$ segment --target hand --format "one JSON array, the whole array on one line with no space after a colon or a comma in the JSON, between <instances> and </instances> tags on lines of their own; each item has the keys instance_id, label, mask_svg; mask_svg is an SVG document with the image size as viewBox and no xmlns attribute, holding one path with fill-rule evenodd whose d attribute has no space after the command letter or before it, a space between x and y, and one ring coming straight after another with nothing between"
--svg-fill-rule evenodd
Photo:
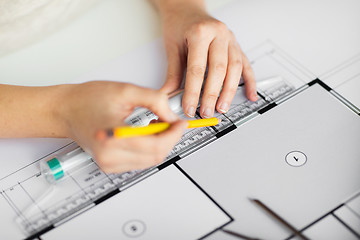
<instances>
[{"instance_id":1,"label":"hand","mask_svg":"<svg viewBox=\"0 0 360 240\"><path fill-rule=\"evenodd\" d=\"M137 169L144 169L155 165L161 163L182 135L184 129L187 125L186 122L178 120L177 115L170 110L168 103L168 99L165 94L154 90L138 87L134 85L114 82L89 82L83 84L73 85L68 89L64 97L65 103L60 107L61 115L67 124L67 135L74 140L86 151L93 155L100 167L107 172L122 172ZM148 136L122 139L98 137L97 132L123 125L126 118L138 106L144 107L154 112L162 120L172 123L170 129L159 134Z\"/></svg>"},{"instance_id":2,"label":"hand","mask_svg":"<svg viewBox=\"0 0 360 240\"><path fill-rule=\"evenodd\" d=\"M234 96L242 74L245 85L247 97L252 101L257 101L256 87L254 75L248 60L242 51L233 34L225 24L208 15L199 1L173 1L167 5L163 2L164 6L159 6L162 14L163 24L164 40L167 53L168 63L167 79L162 89L165 92L170 92L179 88L182 81L185 68L187 67L185 85L185 90L182 102L184 112L190 117L194 116L199 100L200 92L202 88L206 68L208 65L208 74L203 89L200 111L201 116L207 118L213 116L215 106L218 112L224 113L228 110Z\"/></svg>"}]
</instances>

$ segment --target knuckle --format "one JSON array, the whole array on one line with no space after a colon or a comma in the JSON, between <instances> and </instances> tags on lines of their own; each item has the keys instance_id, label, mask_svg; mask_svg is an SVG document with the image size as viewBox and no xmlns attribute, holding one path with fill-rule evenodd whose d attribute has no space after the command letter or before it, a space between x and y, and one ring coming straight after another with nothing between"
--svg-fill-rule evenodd
<instances>
[{"instance_id":1,"label":"knuckle","mask_svg":"<svg viewBox=\"0 0 360 240\"><path fill-rule=\"evenodd\" d=\"M236 58L229 62L229 67L234 68L242 68L243 63L242 62L241 58L239 57Z\"/></svg>"},{"instance_id":2,"label":"knuckle","mask_svg":"<svg viewBox=\"0 0 360 240\"><path fill-rule=\"evenodd\" d=\"M203 78L204 76L204 72L205 74L206 67L201 65L193 65L188 68L187 72L192 75L199 78Z\"/></svg>"},{"instance_id":3,"label":"knuckle","mask_svg":"<svg viewBox=\"0 0 360 240\"><path fill-rule=\"evenodd\" d=\"M226 25L226 24L223 23L223 22L216 20L215 22L214 20L214 25L216 29L217 30L221 32L229 31L228 30L228 29Z\"/></svg>"},{"instance_id":4,"label":"knuckle","mask_svg":"<svg viewBox=\"0 0 360 240\"><path fill-rule=\"evenodd\" d=\"M218 96L219 95L215 92L210 92L205 95L205 100L208 101L215 102L217 100Z\"/></svg>"},{"instance_id":5,"label":"knuckle","mask_svg":"<svg viewBox=\"0 0 360 240\"><path fill-rule=\"evenodd\" d=\"M231 34L230 30L227 28L226 24L220 21L215 19L210 19L212 20L206 20L198 22L197 23L192 25L188 31L186 33L186 37L190 39L196 39L205 37L209 35L209 32L213 32L214 30L219 33L222 34Z\"/></svg>"},{"instance_id":6,"label":"knuckle","mask_svg":"<svg viewBox=\"0 0 360 240\"><path fill-rule=\"evenodd\" d=\"M189 31L189 35L192 36L201 36L205 34L207 27L207 26L206 22L199 22L191 26L190 30Z\"/></svg>"},{"instance_id":7,"label":"knuckle","mask_svg":"<svg viewBox=\"0 0 360 240\"><path fill-rule=\"evenodd\" d=\"M219 96L220 95L214 92L211 92L208 96L207 94L207 98L211 100L216 101L218 98Z\"/></svg>"},{"instance_id":8,"label":"knuckle","mask_svg":"<svg viewBox=\"0 0 360 240\"><path fill-rule=\"evenodd\" d=\"M220 74L224 75L226 73L227 67L225 63L216 63L214 67L215 71Z\"/></svg>"}]
</instances>

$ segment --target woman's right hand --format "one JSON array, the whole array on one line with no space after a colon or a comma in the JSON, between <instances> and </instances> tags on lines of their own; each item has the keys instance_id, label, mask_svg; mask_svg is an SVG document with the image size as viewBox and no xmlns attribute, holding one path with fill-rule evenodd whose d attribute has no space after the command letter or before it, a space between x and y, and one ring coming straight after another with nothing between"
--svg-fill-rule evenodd
<instances>
[{"instance_id":1,"label":"woman's right hand","mask_svg":"<svg viewBox=\"0 0 360 240\"><path fill-rule=\"evenodd\" d=\"M185 128L187 127L187 123L178 119L177 115L173 113L168 104L168 96L162 92L133 85L124 83L101 81L94 81L81 84L69 85L64 96L64 102L66 103L59 106L59 115L66 124L66 136L76 141L82 148L93 156L101 169L107 172L115 173L138 169L144 169L158 164L162 162L173 147L181 137ZM144 107L152 111L158 116L160 120L171 123L171 127L167 130L158 134L147 136L128 138L109 138L99 137L99 132L119 126L125 125L124 121L132 112L137 107Z\"/></svg>"}]
</instances>

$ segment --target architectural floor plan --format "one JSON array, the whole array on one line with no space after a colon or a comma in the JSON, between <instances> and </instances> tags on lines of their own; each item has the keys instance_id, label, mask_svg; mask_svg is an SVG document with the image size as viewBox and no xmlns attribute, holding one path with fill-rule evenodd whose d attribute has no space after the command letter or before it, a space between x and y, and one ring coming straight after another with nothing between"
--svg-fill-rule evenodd
<instances>
[{"instance_id":1,"label":"architectural floor plan","mask_svg":"<svg viewBox=\"0 0 360 240\"><path fill-rule=\"evenodd\" d=\"M215 115L223 120L219 126L188 130L162 165L143 171L134 171L121 174L106 174L100 170L95 161L85 169L71 173L67 179L56 185L49 184L40 173L39 161L68 152L77 147L75 143L64 140L60 143L52 143L58 148L2 177L0 181L3 213L7 215L8 225L20 229L23 237L49 239L61 238L62 234L78 232L78 237L92 236L96 238L96 233L89 232L89 219L113 218L105 214L118 204L118 221L107 225L109 236L119 236L123 239L137 237L141 239L152 239L157 236L173 238L174 234L181 239L216 238L226 229L253 237L291 239L293 235L251 204L249 198L253 197L262 199L274 206L281 215L286 216L300 230L311 237L317 235L323 225L335 225L336 233L349 235L356 239L359 235L358 205L359 200L357 174L360 167L356 161L358 135L354 129L360 129L359 114L357 107L327 86L320 80L312 80L312 74L296 62L282 50L269 40L248 52L248 56L257 75L259 99L256 103L247 100L241 83L228 113ZM332 143L340 147L335 140L339 139L349 154L343 161L339 158L332 159L334 166L325 161L330 157L319 158L316 148L334 149L323 142L329 137L325 133L328 128L333 135ZM331 177L342 167L349 173L342 181L336 180L338 186L349 186L333 196L322 188L324 183L332 185ZM334 135L336 125L346 118L344 114L349 115L348 132L341 128L343 135L349 137L349 143ZM271 236L265 227L263 232L258 230L258 223L273 226ZM311 132L303 135L323 144L315 148L314 143L300 134L306 129ZM307 159L298 166L290 166L303 155ZM317 171L325 172L321 182L318 178ZM122 227L122 231L114 233L119 223ZM172 228L166 225L169 219L174 223ZM328 173L320 168L328 164ZM285 202L296 202L298 198L302 201L293 205ZM275 151L280 144L282 153ZM309 207L309 212L302 212L305 207ZM318 124L326 120L328 125ZM333 153L326 150L333 157L338 150ZM258 146L262 152L255 152ZM72 231L74 227L82 231ZM282 113L276 111L283 108Z\"/></svg>"},{"instance_id":2,"label":"architectural floor plan","mask_svg":"<svg viewBox=\"0 0 360 240\"><path fill-rule=\"evenodd\" d=\"M238 39L245 39L242 45L249 46L245 51L255 72L259 99L252 103L244 96L244 86L241 82L230 109L226 114L215 113L222 121L218 126L187 130L162 164L146 170L107 175L97 165L95 160L88 166L78 171L70 172L65 180L55 185L49 184L41 174L39 163L77 148L77 144L68 139L0 139L0 149L5 165L0 168L0 239L97 239L101 238L112 239L240 239L360 239L360 150L358 146L360 141L360 49L349 50L344 43L342 51L334 48L337 58L331 58L323 52L331 43L318 40L326 37L327 31L315 36L310 25L319 31L322 22L305 21L308 27L300 35L291 27L299 24L297 20L286 26L280 14L278 19L272 15L270 3L266 2L256 7L259 12L252 13L247 9L254 9L257 1L243 5L244 15L237 15L240 3L219 12L216 16L228 24ZM73 81L80 82L92 79L104 79L111 80L132 78L134 83L156 88L161 85L160 80L166 71L166 59L162 42L157 40L117 59ZM279 24L275 33L255 29L267 24L254 19L261 13ZM260 201L291 225L294 229L288 228L267 211L255 203L254 199ZM238 24L243 17L251 20L252 30ZM310 0L295 5L312 11ZM132 66L143 65L143 71L133 72ZM323 17L331 20L325 7ZM291 33L300 39L295 45ZM185 119L180 106L176 112ZM291 11L292 6L280 5ZM251 45L253 41L260 43Z\"/></svg>"}]
</instances>

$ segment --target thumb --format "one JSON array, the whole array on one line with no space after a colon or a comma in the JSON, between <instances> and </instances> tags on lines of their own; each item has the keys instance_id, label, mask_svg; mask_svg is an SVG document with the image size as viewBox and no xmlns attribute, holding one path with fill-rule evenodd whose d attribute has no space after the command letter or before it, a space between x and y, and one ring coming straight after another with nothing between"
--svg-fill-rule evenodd
<instances>
[{"instance_id":1,"label":"thumb","mask_svg":"<svg viewBox=\"0 0 360 240\"><path fill-rule=\"evenodd\" d=\"M124 102L126 102L134 108L137 107L142 107L146 108L150 110L155 114L162 120L168 122L173 122L179 119L177 115L170 108L168 100L168 96L164 92L158 91L148 88L141 87L129 84L127 89L128 90L124 92L123 97Z\"/></svg>"},{"instance_id":2,"label":"thumb","mask_svg":"<svg viewBox=\"0 0 360 240\"><path fill-rule=\"evenodd\" d=\"M174 146L180 139L188 125L188 122L184 120L179 120L172 123L169 129L154 136L155 138L156 136L157 140L161 142L161 141L164 143L160 143L164 146L168 146L168 150L167 152L171 151L171 150Z\"/></svg>"}]
</instances>

